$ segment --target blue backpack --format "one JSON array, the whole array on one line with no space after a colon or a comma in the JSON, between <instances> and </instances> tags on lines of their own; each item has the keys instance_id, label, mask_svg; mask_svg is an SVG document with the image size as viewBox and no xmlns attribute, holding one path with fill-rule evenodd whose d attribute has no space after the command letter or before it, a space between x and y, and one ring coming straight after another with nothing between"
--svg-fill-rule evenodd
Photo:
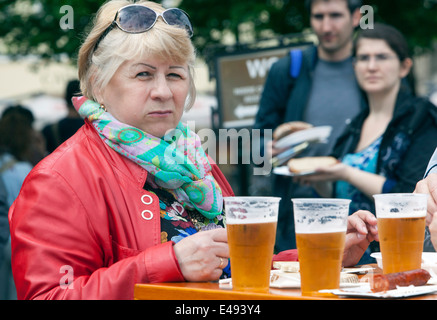
<instances>
[{"instance_id":1,"label":"blue backpack","mask_svg":"<svg viewBox=\"0 0 437 320\"><path fill-rule=\"evenodd\" d=\"M303 57L303 53L302 50L298 49L295 49L290 51L291 64L290 69L290 76L294 79L295 79L299 76L301 69Z\"/></svg>"}]
</instances>

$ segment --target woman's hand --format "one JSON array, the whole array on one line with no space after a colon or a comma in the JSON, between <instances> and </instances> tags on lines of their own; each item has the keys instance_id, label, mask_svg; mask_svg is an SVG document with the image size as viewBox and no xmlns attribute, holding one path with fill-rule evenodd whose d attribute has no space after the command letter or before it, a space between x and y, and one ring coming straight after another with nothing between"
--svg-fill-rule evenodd
<instances>
[{"instance_id":1,"label":"woman's hand","mask_svg":"<svg viewBox=\"0 0 437 320\"><path fill-rule=\"evenodd\" d=\"M369 245L373 241L379 241L378 234L376 217L370 212L366 211L358 211L349 217L348 221L344 254L343 261L343 265L347 267L356 265L359 261Z\"/></svg>"},{"instance_id":2,"label":"woman's hand","mask_svg":"<svg viewBox=\"0 0 437 320\"><path fill-rule=\"evenodd\" d=\"M175 254L185 280L193 282L206 281L215 281L219 279L222 274L222 269L226 267L228 263L229 253L229 248L227 242L227 233L226 229L221 228L208 231L200 232L186 238L174 245Z\"/></svg>"}]
</instances>

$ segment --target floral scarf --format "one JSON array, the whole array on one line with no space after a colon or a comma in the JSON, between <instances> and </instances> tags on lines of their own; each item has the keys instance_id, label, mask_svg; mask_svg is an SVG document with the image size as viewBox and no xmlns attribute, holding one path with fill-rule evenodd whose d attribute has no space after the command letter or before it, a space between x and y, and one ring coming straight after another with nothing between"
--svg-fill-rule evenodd
<instances>
[{"instance_id":1,"label":"floral scarf","mask_svg":"<svg viewBox=\"0 0 437 320\"><path fill-rule=\"evenodd\" d=\"M212 174L209 161L201 145L200 138L186 126L181 123L173 130L162 138L155 137L139 129L120 122L109 113L104 111L99 104L84 97L75 97L73 101L74 106L82 117L89 120L106 144L119 153L133 161L142 167L155 177L156 183L161 187L166 189L186 207L197 210L207 218L212 219L222 213L223 199L221 189Z\"/></svg>"}]
</instances>

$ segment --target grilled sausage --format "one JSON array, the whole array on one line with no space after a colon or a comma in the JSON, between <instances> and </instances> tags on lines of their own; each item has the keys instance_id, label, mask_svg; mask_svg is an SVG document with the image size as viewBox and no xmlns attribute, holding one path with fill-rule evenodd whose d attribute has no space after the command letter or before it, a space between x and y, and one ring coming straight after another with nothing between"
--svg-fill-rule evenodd
<instances>
[{"instance_id":1,"label":"grilled sausage","mask_svg":"<svg viewBox=\"0 0 437 320\"><path fill-rule=\"evenodd\" d=\"M431 277L428 271L421 269L417 270L407 271L403 272L387 274L383 275L375 275L372 280L372 277L370 283L372 292L382 292L395 289L399 286L408 286L412 285L417 286L425 285Z\"/></svg>"}]
</instances>

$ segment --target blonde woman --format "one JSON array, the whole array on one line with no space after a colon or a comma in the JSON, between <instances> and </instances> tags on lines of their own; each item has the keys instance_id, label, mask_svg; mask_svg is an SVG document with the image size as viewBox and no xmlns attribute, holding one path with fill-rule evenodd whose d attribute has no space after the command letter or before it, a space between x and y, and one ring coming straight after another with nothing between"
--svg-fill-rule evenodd
<instances>
[{"instance_id":1,"label":"blonde woman","mask_svg":"<svg viewBox=\"0 0 437 320\"><path fill-rule=\"evenodd\" d=\"M228 264L229 254L223 220L223 197L233 195L232 190L217 166L203 151L198 136L180 122L183 112L190 108L195 98L193 78L194 49L191 42L192 28L188 17L183 11L173 8L166 10L156 3L142 1L134 2L120 0L107 2L98 12L94 26L79 52L79 76L83 95L72 102L85 121L84 126L71 138L40 163L29 175L16 202L10 212L13 271L19 299L132 299L135 283L219 280Z\"/></svg>"}]
</instances>

